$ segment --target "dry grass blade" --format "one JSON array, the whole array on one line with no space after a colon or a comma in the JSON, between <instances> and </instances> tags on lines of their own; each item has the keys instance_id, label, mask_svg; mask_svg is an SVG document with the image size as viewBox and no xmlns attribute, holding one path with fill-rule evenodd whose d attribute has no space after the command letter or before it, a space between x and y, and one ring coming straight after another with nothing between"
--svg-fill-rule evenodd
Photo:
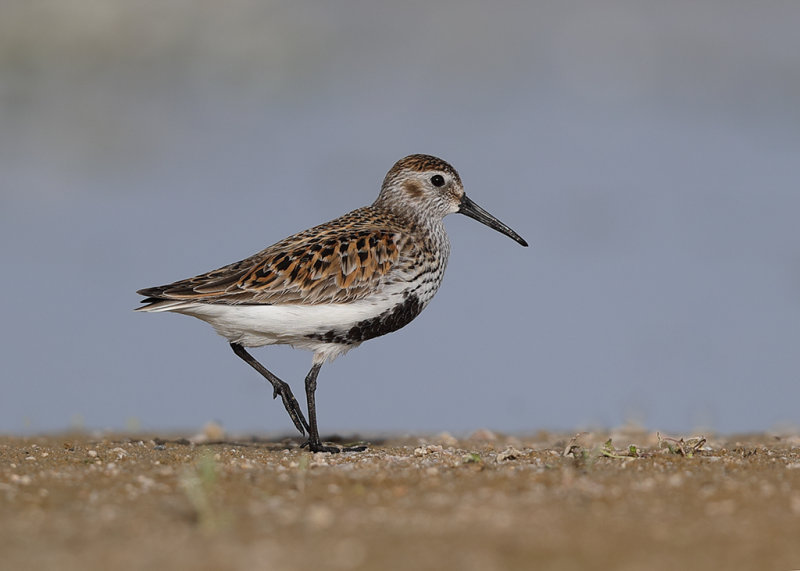
<instances>
[{"instance_id":1,"label":"dry grass blade","mask_svg":"<svg viewBox=\"0 0 800 571\"><path fill-rule=\"evenodd\" d=\"M662 437L660 433L657 434L659 449L666 449L669 453L678 454L685 457L691 457L701 449L705 444L707 440L704 436L700 436L692 437L687 439L681 438Z\"/></svg>"}]
</instances>

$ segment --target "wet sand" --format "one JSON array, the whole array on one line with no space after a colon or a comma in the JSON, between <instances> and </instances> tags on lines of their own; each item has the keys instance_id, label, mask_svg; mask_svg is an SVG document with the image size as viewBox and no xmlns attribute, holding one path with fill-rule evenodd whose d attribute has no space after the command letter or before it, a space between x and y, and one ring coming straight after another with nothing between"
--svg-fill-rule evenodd
<instances>
[{"instance_id":1,"label":"wet sand","mask_svg":"<svg viewBox=\"0 0 800 571\"><path fill-rule=\"evenodd\" d=\"M737 436L664 435L629 429L576 435L547 433L510 437L483 430L461 440L449 435L373 440L365 453L312 454L297 447L297 442L225 437L213 442L207 433L192 440L171 435L70 434L35 437L0 436L0 569L260 569L279 570L344 569L369 570L646 569L800 569L800 435L768 434Z\"/></svg>"}]
</instances>

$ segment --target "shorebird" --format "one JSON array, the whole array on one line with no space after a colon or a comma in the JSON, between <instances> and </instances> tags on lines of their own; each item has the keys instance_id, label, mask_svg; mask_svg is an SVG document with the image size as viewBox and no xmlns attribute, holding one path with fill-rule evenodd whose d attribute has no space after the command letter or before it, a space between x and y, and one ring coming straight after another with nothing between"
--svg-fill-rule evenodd
<instances>
[{"instance_id":1,"label":"shorebird","mask_svg":"<svg viewBox=\"0 0 800 571\"><path fill-rule=\"evenodd\" d=\"M458 171L442 159L418 153L401 159L387 173L376 201L324 224L299 232L245 259L210 272L162 286L141 289L137 293L145 297L137 311L183 313L205 321L230 342L233 352L266 378L273 386L273 399L280 395L288 414L301 435L308 433L307 447L314 452L339 452L340 448L322 445L317 424L315 393L320 366L367 340L398 330L412 321L427 305L440 286L451 249L442 218L451 213L462 213L504 234L524 246L529 245L515 232L466 196ZM305 378L308 421L287 383L266 369L245 348L283 343L313 352L312 367Z\"/></svg>"}]
</instances>

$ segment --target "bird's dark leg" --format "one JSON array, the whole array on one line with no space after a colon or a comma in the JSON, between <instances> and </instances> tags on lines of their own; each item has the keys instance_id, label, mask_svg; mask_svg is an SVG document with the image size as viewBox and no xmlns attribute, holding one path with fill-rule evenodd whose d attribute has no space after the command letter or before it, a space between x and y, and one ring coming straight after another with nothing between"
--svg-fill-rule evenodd
<instances>
[{"instance_id":1,"label":"bird's dark leg","mask_svg":"<svg viewBox=\"0 0 800 571\"><path fill-rule=\"evenodd\" d=\"M317 385L317 377L322 363L315 363L305 378L305 388L308 408L309 420L309 438L307 442L310 451L315 452L339 452L338 448L322 446L318 430L316 413L315 398L315 393Z\"/></svg>"},{"instance_id":2,"label":"bird's dark leg","mask_svg":"<svg viewBox=\"0 0 800 571\"><path fill-rule=\"evenodd\" d=\"M236 355L242 359L257 371L271 383L274 389L273 398L281 396L284 406L297 429L303 434L307 432L311 435L311 428L305 418L301 408L294 396L288 384L280 379L268 370L249 354L243 346L237 343L231 342L230 345ZM316 422L314 419L314 427Z\"/></svg>"},{"instance_id":3,"label":"bird's dark leg","mask_svg":"<svg viewBox=\"0 0 800 571\"><path fill-rule=\"evenodd\" d=\"M324 452L335 453L353 451L364 451L366 446L343 447L329 446L322 445L318 430L315 401L315 393L317 385L317 377L322 363L315 363L307 375L305 381L305 387L307 400L309 419L309 439L304 445L308 445L310 452Z\"/></svg>"}]
</instances>

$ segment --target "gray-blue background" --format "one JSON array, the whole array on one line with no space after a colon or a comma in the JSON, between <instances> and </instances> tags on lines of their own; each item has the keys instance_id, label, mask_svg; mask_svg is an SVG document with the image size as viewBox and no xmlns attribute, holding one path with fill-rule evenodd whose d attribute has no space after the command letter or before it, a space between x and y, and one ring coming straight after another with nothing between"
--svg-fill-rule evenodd
<instances>
[{"instance_id":1,"label":"gray-blue background","mask_svg":"<svg viewBox=\"0 0 800 571\"><path fill-rule=\"evenodd\" d=\"M660 430L760 430L800 422L800 5L787 2L359 2L113 2L99 1L4 2L0 22L0 247L2 295L0 431L45 431L81 423L92 428L194 429L214 418L233 431L291 432L289 420L262 380L205 324L184 316L133 314L137 289L193 275L247 256L278 239L373 201L386 170L400 157L417 151L439 155L458 168L471 197L530 241L528 250L463 216L446 220L454 249L443 287L428 309L403 331L372 341L322 369L318 394L322 431L467 431L484 426L503 431L613 426L633 419ZM283 347L254 350L254 354L300 393L311 355Z\"/></svg>"}]
</instances>

